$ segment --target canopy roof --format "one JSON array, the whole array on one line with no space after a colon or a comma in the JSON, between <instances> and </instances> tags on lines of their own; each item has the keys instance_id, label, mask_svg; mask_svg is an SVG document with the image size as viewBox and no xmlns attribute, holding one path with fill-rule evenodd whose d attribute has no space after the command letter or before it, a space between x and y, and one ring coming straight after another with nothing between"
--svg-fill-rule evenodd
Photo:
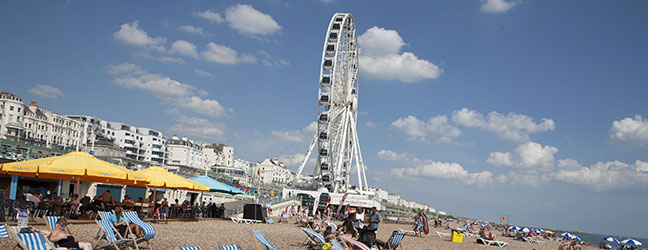
<instances>
[{"instance_id":1,"label":"canopy roof","mask_svg":"<svg viewBox=\"0 0 648 250\"><path fill-rule=\"evenodd\" d=\"M211 189L206 186L191 180L175 174L169 172L165 169L158 167L150 167L143 170L137 171L137 173L150 177L150 181L147 186L151 187L155 187L175 189L181 189L199 191L208 191Z\"/></svg>"},{"instance_id":2,"label":"canopy roof","mask_svg":"<svg viewBox=\"0 0 648 250\"><path fill-rule=\"evenodd\" d=\"M232 194L244 194L246 193L241 190L233 187L226 184L222 183L207 176L196 176L189 179L209 187L209 191L216 192L220 192Z\"/></svg>"},{"instance_id":3,"label":"canopy roof","mask_svg":"<svg viewBox=\"0 0 648 250\"><path fill-rule=\"evenodd\" d=\"M77 180L92 182L115 183L130 185L145 185L150 181L148 177L127 169L99 159L85 152L73 152L64 155L24 161L2 164L0 167L0 173L4 173L12 175L50 179Z\"/></svg>"}]
</instances>

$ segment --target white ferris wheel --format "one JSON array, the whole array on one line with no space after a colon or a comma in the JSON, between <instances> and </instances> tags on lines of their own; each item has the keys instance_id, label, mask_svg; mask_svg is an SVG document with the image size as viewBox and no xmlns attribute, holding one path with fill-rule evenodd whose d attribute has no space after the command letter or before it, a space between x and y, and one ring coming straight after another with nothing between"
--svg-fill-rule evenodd
<instances>
[{"instance_id":1,"label":"white ferris wheel","mask_svg":"<svg viewBox=\"0 0 648 250\"><path fill-rule=\"evenodd\" d=\"M306 156L300 166L292 186L298 186L301 174L316 144L317 146L317 162L315 168L313 182L311 187L328 189L329 192L342 193L347 192L350 185L351 165L354 161L358 178L357 185L360 190L365 190L367 186L366 174L357 134L358 80L358 47L355 22L350 13L337 13L331 18L325 38L320 71L318 96L317 131L309 147Z\"/></svg>"}]
</instances>

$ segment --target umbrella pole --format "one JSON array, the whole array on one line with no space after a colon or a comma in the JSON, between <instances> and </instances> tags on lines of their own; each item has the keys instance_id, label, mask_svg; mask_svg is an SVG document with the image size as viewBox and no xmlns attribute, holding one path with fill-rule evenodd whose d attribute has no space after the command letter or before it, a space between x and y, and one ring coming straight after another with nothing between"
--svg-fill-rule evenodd
<instances>
[{"instance_id":1,"label":"umbrella pole","mask_svg":"<svg viewBox=\"0 0 648 250\"><path fill-rule=\"evenodd\" d=\"M80 195L80 177L77 177L76 182L76 193L79 197Z\"/></svg>"}]
</instances>

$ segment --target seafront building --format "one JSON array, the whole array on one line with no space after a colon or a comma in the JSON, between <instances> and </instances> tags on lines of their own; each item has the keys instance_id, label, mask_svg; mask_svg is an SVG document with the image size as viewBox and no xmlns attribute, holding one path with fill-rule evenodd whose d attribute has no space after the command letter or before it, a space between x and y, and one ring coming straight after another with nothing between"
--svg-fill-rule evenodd
<instances>
[{"instance_id":1,"label":"seafront building","mask_svg":"<svg viewBox=\"0 0 648 250\"><path fill-rule=\"evenodd\" d=\"M279 161L278 159L267 158L257 164L257 172L260 182L265 183L279 185L285 185L293 181L294 175L284 164L285 163Z\"/></svg>"},{"instance_id":2,"label":"seafront building","mask_svg":"<svg viewBox=\"0 0 648 250\"><path fill-rule=\"evenodd\" d=\"M175 135L172 138L167 140L168 159L167 164L167 169L172 170L178 174L187 177L192 177L198 171L205 169L203 159L203 147L197 143L184 136L181 138Z\"/></svg>"}]
</instances>

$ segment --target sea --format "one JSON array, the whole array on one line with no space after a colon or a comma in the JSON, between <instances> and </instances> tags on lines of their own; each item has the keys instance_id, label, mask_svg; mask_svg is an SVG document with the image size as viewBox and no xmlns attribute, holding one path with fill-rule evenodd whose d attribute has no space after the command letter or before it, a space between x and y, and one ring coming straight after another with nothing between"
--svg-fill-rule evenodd
<instances>
[{"instance_id":1,"label":"sea","mask_svg":"<svg viewBox=\"0 0 648 250\"><path fill-rule=\"evenodd\" d=\"M615 238L620 241L630 238L631 238L640 242L644 244L642 245L637 247L637 249L648 249L648 239L644 238L630 237L625 236L609 235L592 234L572 233L574 234L581 238L582 241L586 241L587 242L591 245L595 247L598 247L599 242L605 242L610 243L610 244L614 249L618 249L619 245L616 244L611 242L607 242L607 241L603 239L611 236Z\"/></svg>"}]
</instances>

